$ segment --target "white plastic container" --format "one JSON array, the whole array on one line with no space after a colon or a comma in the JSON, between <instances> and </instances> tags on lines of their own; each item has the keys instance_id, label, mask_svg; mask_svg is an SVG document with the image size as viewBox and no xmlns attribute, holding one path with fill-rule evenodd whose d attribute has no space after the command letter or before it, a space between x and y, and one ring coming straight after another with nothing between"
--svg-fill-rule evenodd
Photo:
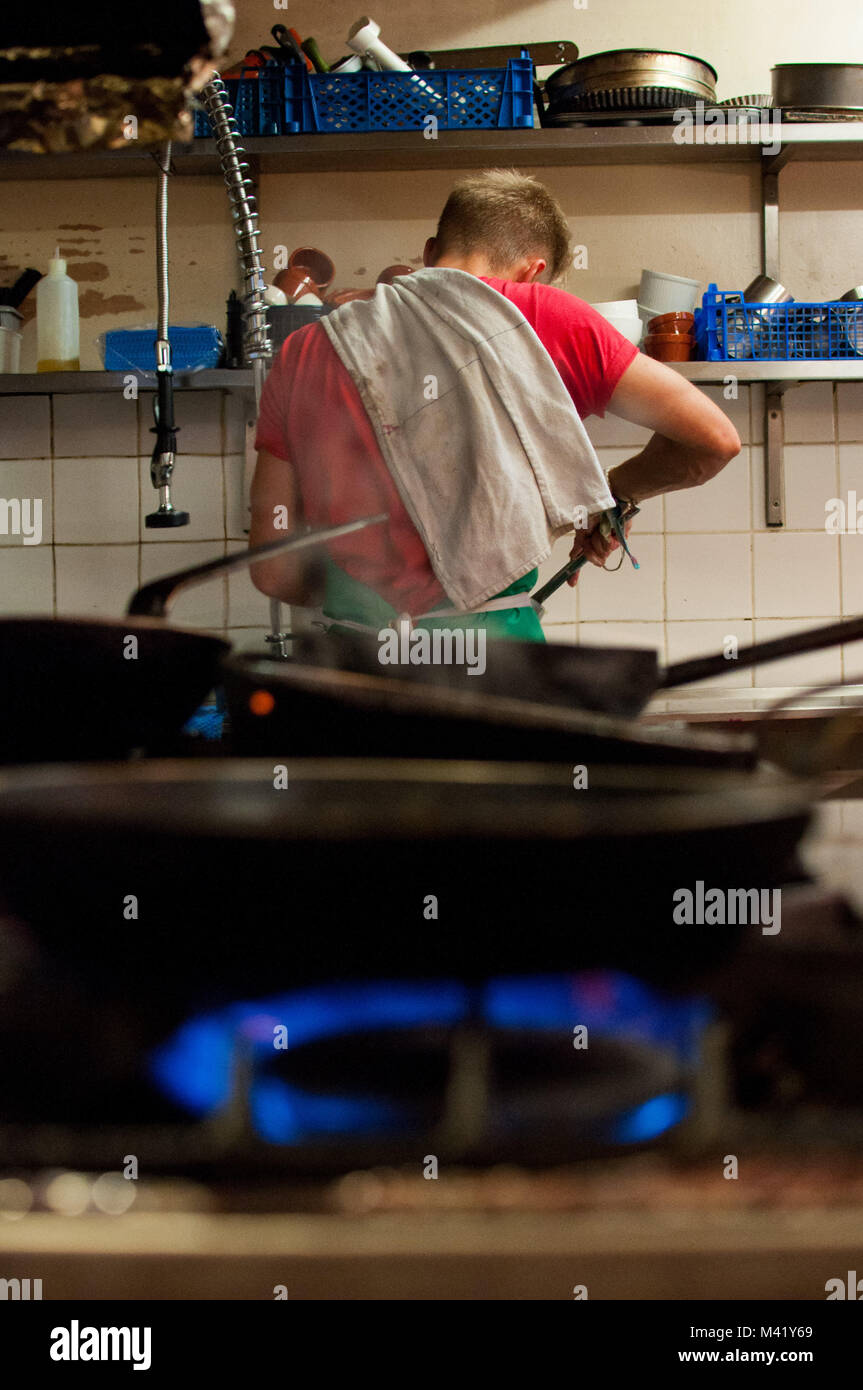
<instances>
[{"instance_id":1,"label":"white plastic container","mask_svg":"<svg viewBox=\"0 0 863 1390\"><path fill-rule=\"evenodd\" d=\"M641 318L639 317L637 300L629 300L595 303L591 306L620 333L636 346L640 343L644 328Z\"/></svg>"},{"instance_id":2,"label":"white plastic container","mask_svg":"<svg viewBox=\"0 0 863 1390\"><path fill-rule=\"evenodd\" d=\"M59 256L59 247L49 262L48 274L37 284L37 372L48 372L80 369L78 285L66 273L66 261Z\"/></svg>"},{"instance_id":3,"label":"white plastic container","mask_svg":"<svg viewBox=\"0 0 863 1390\"><path fill-rule=\"evenodd\" d=\"M698 301L700 282L689 278L643 269L638 300L639 306L650 306L654 311L655 316L669 312L693 312Z\"/></svg>"}]
</instances>

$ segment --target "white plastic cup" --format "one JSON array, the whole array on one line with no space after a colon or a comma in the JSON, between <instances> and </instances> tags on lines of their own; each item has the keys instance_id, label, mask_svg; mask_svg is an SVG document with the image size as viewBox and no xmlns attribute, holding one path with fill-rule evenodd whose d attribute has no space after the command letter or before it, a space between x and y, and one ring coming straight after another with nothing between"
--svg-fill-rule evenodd
<instances>
[{"instance_id":1,"label":"white plastic cup","mask_svg":"<svg viewBox=\"0 0 863 1390\"><path fill-rule=\"evenodd\" d=\"M693 312L698 302L700 281L693 279L645 269L642 273L638 301L639 306L651 306L655 316L669 312Z\"/></svg>"}]
</instances>

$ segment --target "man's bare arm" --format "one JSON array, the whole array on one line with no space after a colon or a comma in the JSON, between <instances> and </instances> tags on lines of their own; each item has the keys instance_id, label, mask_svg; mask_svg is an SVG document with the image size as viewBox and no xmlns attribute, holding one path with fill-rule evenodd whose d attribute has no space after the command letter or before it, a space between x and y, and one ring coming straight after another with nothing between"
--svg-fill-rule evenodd
<instances>
[{"instance_id":1,"label":"man's bare arm","mask_svg":"<svg viewBox=\"0 0 863 1390\"><path fill-rule=\"evenodd\" d=\"M293 531L302 524L302 509L294 471L290 463L265 450L259 450L251 488L251 521L249 541L251 546L285 538L287 529ZM306 556L302 554L278 556L252 566L250 572L255 587L265 594L288 603L301 604L307 596L305 586Z\"/></svg>"},{"instance_id":2,"label":"man's bare arm","mask_svg":"<svg viewBox=\"0 0 863 1390\"><path fill-rule=\"evenodd\" d=\"M697 486L711 480L740 450L740 439L732 424L720 409L691 383L670 368L640 353L622 376L609 402L609 412L654 431L653 437L641 452L609 472L609 484L616 495L638 502L672 491Z\"/></svg>"},{"instance_id":3,"label":"man's bare arm","mask_svg":"<svg viewBox=\"0 0 863 1390\"><path fill-rule=\"evenodd\" d=\"M616 496L638 503L667 492L699 486L716 476L741 449L739 436L727 417L708 397L670 368L640 353L622 376L607 406L611 413L654 431L652 438L640 453L608 471L608 484ZM590 562L601 567L618 544L614 537L602 537L597 516L587 530L578 535L571 554L585 553ZM577 583L577 573L568 583Z\"/></svg>"}]
</instances>

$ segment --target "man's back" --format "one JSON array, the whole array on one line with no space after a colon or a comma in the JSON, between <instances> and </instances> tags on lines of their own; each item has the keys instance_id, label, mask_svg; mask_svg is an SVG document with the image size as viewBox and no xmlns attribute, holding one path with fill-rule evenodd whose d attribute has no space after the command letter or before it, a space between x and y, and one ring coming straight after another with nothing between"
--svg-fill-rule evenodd
<instances>
[{"instance_id":1,"label":"man's back","mask_svg":"<svg viewBox=\"0 0 863 1390\"><path fill-rule=\"evenodd\" d=\"M306 522L329 525L382 511L389 513L390 523L334 544L333 557L347 573L382 596L399 611L424 612L446 599L389 471L354 382L342 364L321 325L315 324L290 335L271 371L261 403L257 447L289 461L294 471ZM561 290L542 284L528 284L483 276L479 277L519 308L544 345L581 417L603 413L618 382L637 350L588 305ZM530 392L530 381L516 383L517 389ZM417 370L422 381L421 364L404 364Z\"/></svg>"}]
</instances>

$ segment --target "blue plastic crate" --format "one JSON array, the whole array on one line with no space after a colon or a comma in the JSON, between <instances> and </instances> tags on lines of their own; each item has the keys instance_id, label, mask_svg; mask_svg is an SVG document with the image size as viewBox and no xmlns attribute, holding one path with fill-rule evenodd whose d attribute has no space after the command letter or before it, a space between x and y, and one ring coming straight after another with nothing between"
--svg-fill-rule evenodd
<instances>
[{"instance_id":1,"label":"blue plastic crate","mask_svg":"<svg viewBox=\"0 0 863 1390\"><path fill-rule=\"evenodd\" d=\"M221 333L212 325L170 326L168 331L173 369L187 371L218 366L224 347ZM156 328L110 330L104 334L103 357L105 370L152 372L156 370Z\"/></svg>"},{"instance_id":2,"label":"blue plastic crate","mask_svg":"<svg viewBox=\"0 0 863 1390\"><path fill-rule=\"evenodd\" d=\"M745 303L740 292L720 291L712 283L703 297L701 310L696 312L696 340L699 356L705 360L726 361L772 361L845 359L863 357L863 303L845 302L806 302L792 301L776 304Z\"/></svg>"},{"instance_id":3,"label":"blue plastic crate","mask_svg":"<svg viewBox=\"0 0 863 1390\"><path fill-rule=\"evenodd\" d=\"M226 99L232 108L241 135L250 136L262 133L281 133L280 129L261 131L261 111L262 93L266 102L272 88L260 82L260 74L266 72L271 75L269 81L275 80L278 85L277 101L281 106L282 98L280 93L282 66L274 62L265 68L244 68L242 78L225 78ZM213 138L213 133L207 113L203 109L194 111L194 134L196 138ZM264 119L266 125L266 113Z\"/></svg>"},{"instance_id":4,"label":"blue plastic crate","mask_svg":"<svg viewBox=\"0 0 863 1390\"><path fill-rule=\"evenodd\" d=\"M332 132L424 130L429 116L434 116L439 129L525 128L533 127L533 64L526 49L521 58L508 60L507 68L405 72L374 72L311 74L302 66L273 64L259 69L248 69L241 80L235 80L229 94L241 134L252 135ZM198 111L195 118L195 136L210 136L207 115Z\"/></svg>"}]
</instances>

